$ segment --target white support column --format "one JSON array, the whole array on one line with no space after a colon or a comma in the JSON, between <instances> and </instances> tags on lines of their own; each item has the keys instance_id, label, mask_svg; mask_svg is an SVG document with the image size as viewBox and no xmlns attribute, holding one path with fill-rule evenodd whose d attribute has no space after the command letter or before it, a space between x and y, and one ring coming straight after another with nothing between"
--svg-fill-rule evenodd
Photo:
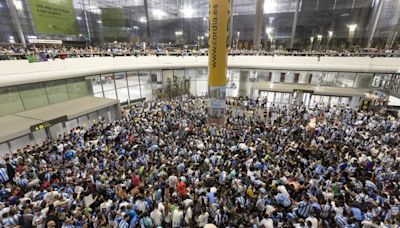
<instances>
[{"instance_id":1,"label":"white support column","mask_svg":"<svg viewBox=\"0 0 400 228\"><path fill-rule=\"evenodd\" d=\"M379 0L378 7L375 16L373 20L373 23L370 35L368 40L367 47L368 48L370 48L372 44L375 34L378 22L379 22L380 15L383 7L384 1L385 0Z\"/></svg>"},{"instance_id":2,"label":"white support column","mask_svg":"<svg viewBox=\"0 0 400 228\"><path fill-rule=\"evenodd\" d=\"M291 37L290 42L290 48L293 48L296 31L298 18L298 17L300 2L300 0L294 0L296 1L295 4L295 12L293 22Z\"/></svg>"},{"instance_id":3,"label":"white support column","mask_svg":"<svg viewBox=\"0 0 400 228\"><path fill-rule=\"evenodd\" d=\"M264 0L257 0L256 9L256 13L255 26L253 40L253 49L259 49L259 48L261 41L261 34L263 30L262 25L263 25L264 11Z\"/></svg>"},{"instance_id":4,"label":"white support column","mask_svg":"<svg viewBox=\"0 0 400 228\"><path fill-rule=\"evenodd\" d=\"M26 43L20 20L15 6L12 0L7 0L8 7L11 17L12 23L17 34L20 42L22 43L23 47L26 47Z\"/></svg>"}]
</instances>

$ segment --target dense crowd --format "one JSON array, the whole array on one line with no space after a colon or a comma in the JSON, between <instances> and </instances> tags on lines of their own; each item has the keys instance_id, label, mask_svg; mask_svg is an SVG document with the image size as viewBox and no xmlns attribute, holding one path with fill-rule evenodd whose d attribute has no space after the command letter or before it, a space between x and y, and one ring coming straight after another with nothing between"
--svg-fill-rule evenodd
<instances>
[{"instance_id":1,"label":"dense crowd","mask_svg":"<svg viewBox=\"0 0 400 228\"><path fill-rule=\"evenodd\" d=\"M208 49L196 47L190 48L166 47L151 47L141 46L125 43L117 43L115 44L106 44L97 46L69 47L61 45L32 45L25 48L19 45L0 45L0 60L10 60L27 59L32 62L39 61L48 61L48 59L57 59L88 57L117 56L162 55L183 56L190 55L195 56L208 55ZM275 56L339 56L343 57L350 56L388 57L400 57L400 50L383 50L365 51L361 50L357 51L350 51L345 49L339 50L289 50L276 50L270 51L264 50L242 49L230 49L228 55L252 55Z\"/></svg>"},{"instance_id":2,"label":"dense crowd","mask_svg":"<svg viewBox=\"0 0 400 228\"><path fill-rule=\"evenodd\" d=\"M227 112L225 125L221 128L207 124L206 106L208 102L203 98L186 98L169 101L155 101L139 105L125 112L122 119L111 123L100 122L86 129L78 127L55 140L47 140L41 145L29 146L3 158L0 167L0 214L2 227L114 227L122 228L135 227L316 227L397 227L400 222L400 192L399 188L400 152L400 121L390 116L356 111L352 108L322 107L310 110L303 107L272 107L267 110L256 103L251 108L231 107Z\"/></svg>"}]
</instances>

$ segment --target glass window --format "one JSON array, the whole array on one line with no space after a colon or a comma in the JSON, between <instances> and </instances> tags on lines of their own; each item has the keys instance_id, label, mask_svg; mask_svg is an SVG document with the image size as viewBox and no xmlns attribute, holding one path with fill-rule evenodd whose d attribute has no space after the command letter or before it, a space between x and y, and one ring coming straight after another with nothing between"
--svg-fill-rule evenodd
<instances>
[{"instance_id":1,"label":"glass window","mask_svg":"<svg viewBox=\"0 0 400 228\"><path fill-rule=\"evenodd\" d=\"M90 85L91 83L93 93L102 93L102 88L100 76L98 75L99 76L94 76L86 77L85 79L88 81L90 81Z\"/></svg>"},{"instance_id":2,"label":"glass window","mask_svg":"<svg viewBox=\"0 0 400 228\"><path fill-rule=\"evenodd\" d=\"M335 107L336 106L337 108L339 101L340 97L338 97L332 96L330 100L330 105L331 107Z\"/></svg>"},{"instance_id":3,"label":"glass window","mask_svg":"<svg viewBox=\"0 0 400 228\"><path fill-rule=\"evenodd\" d=\"M265 70L257 70L258 76L258 81L263 82L267 82L269 77L267 76L269 76L269 72Z\"/></svg>"},{"instance_id":4,"label":"glass window","mask_svg":"<svg viewBox=\"0 0 400 228\"><path fill-rule=\"evenodd\" d=\"M267 102L269 103L273 103L274 102L275 92L268 92L267 98Z\"/></svg>"},{"instance_id":5,"label":"glass window","mask_svg":"<svg viewBox=\"0 0 400 228\"><path fill-rule=\"evenodd\" d=\"M116 99L117 99L117 97L115 89L114 90L104 91L104 94L105 98Z\"/></svg>"},{"instance_id":6,"label":"glass window","mask_svg":"<svg viewBox=\"0 0 400 228\"><path fill-rule=\"evenodd\" d=\"M282 72L280 73L285 73L285 75L284 82L287 83L293 83L294 81L294 72L292 71L284 71L286 72Z\"/></svg>"},{"instance_id":7,"label":"glass window","mask_svg":"<svg viewBox=\"0 0 400 228\"><path fill-rule=\"evenodd\" d=\"M127 102L129 99L128 92L128 88L119 88L115 91L117 91L117 95L118 99L121 103Z\"/></svg>"},{"instance_id":8,"label":"glass window","mask_svg":"<svg viewBox=\"0 0 400 228\"><path fill-rule=\"evenodd\" d=\"M66 85L66 81L64 80L60 80L58 81L53 81L47 82L45 83L45 87L49 102L50 102L50 104L60 103L61 102L69 100Z\"/></svg>"},{"instance_id":9,"label":"glass window","mask_svg":"<svg viewBox=\"0 0 400 228\"><path fill-rule=\"evenodd\" d=\"M150 84L144 84L146 85L141 85L140 88L141 88L141 92L142 98L146 98L146 101L150 101L153 100L152 93L152 85Z\"/></svg>"},{"instance_id":10,"label":"glass window","mask_svg":"<svg viewBox=\"0 0 400 228\"><path fill-rule=\"evenodd\" d=\"M272 76L272 82L280 82L281 76L280 72L278 71L273 70L272 72L271 70Z\"/></svg>"},{"instance_id":11,"label":"glass window","mask_svg":"<svg viewBox=\"0 0 400 228\"><path fill-rule=\"evenodd\" d=\"M196 71L193 69L185 69L185 78L188 79L195 80L196 76Z\"/></svg>"},{"instance_id":12,"label":"glass window","mask_svg":"<svg viewBox=\"0 0 400 228\"><path fill-rule=\"evenodd\" d=\"M387 85L390 84L391 76L393 75L389 74L375 74L372 84L372 87L379 88L387 88Z\"/></svg>"},{"instance_id":13,"label":"glass window","mask_svg":"<svg viewBox=\"0 0 400 228\"><path fill-rule=\"evenodd\" d=\"M240 75L240 82L245 82L249 81L250 74L250 70L241 70Z\"/></svg>"},{"instance_id":14,"label":"glass window","mask_svg":"<svg viewBox=\"0 0 400 228\"><path fill-rule=\"evenodd\" d=\"M140 91L140 87L138 86L133 86L128 88L129 90L130 101L131 100L140 99L141 97Z\"/></svg>"},{"instance_id":15,"label":"glass window","mask_svg":"<svg viewBox=\"0 0 400 228\"><path fill-rule=\"evenodd\" d=\"M208 90L208 81L196 81L196 88L197 96L204 96Z\"/></svg>"},{"instance_id":16,"label":"glass window","mask_svg":"<svg viewBox=\"0 0 400 228\"><path fill-rule=\"evenodd\" d=\"M290 93L283 93L283 96L282 103L288 104L290 100Z\"/></svg>"},{"instance_id":17,"label":"glass window","mask_svg":"<svg viewBox=\"0 0 400 228\"><path fill-rule=\"evenodd\" d=\"M114 90L115 92L115 87L113 77L114 77L113 74L103 74L105 75L101 75L101 82L103 86L103 90L105 91Z\"/></svg>"},{"instance_id":18,"label":"glass window","mask_svg":"<svg viewBox=\"0 0 400 228\"><path fill-rule=\"evenodd\" d=\"M299 74L299 78L298 83L301 84L307 84L308 82L308 72L304 71L300 71L295 73Z\"/></svg>"},{"instance_id":19,"label":"glass window","mask_svg":"<svg viewBox=\"0 0 400 228\"><path fill-rule=\"evenodd\" d=\"M138 72L136 71L132 71L134 72L127 72L128 86L139 85L139 83Z\"/></svg>"},{"instance_id":20,"label":"glass window","mask_svg":"<svg viewBox=\"0 0 400 228\"><path fill-rule=\"evenodd\" d=\"M199 80L208 80L208 69L206 68L198 68L200 69L196 69L196 75L197 75L196 79Z\"/></svg>"},{"instance_id":21,"label":"glass window","mask_svg":"<svg viewBox=\"0 0 400 228\"><path fill-rule=\"evenodd\" d=\"M155 84L157 83L162 84L162 77L161 70L151 70L151 73L152 83Z\"/></svg>"},{"instance_id":22,"label":"glass window","mask_svg":"<svg viewBox=\"0 0 400 228\"><path fill-rule=\"evenodd\" d=\"M275 97L274 103L281 103L282 99L282 93L278 92L276 92Z\"/></svg>"},{"instance_id":23,"label":"glass window","mask_svg":"<svg viewBox=\"0 0 400 228\"><path fill-rule=\"evenodd\" d=\"M258 79L258 72L255 70L249 70L249 81L254 82L256 82Z\"/></svg>"},{"instance_id":24,"label":"glass window","mask_svg":"<svg viewBox=\"0 0 400 228\"><path fill-rule=\"evenodd\" d=\"M365 88L365 89L369 88L373 77L373 74L371 73L358 73L356 79L354 86L356 88Z\"/></svg>"},{"instance_id":25,"label":"glass window","mask_svg":"<svg viewBox=\"0 0 400 228\"><path fill-rule=\"evenodd\" d=\"M140 79L139 77L140 83L142 85L146 84L150 84L152 83L150 71L139 71L139 75Z\"/></svg>"},{"instance_id":26,"label":"glass window","mask_svg":"<svg viewBox=\"0 0 400 228\"><path fill-rule=\"evenodd\" d=\"M19 93L17 88L15 87L10 87L6 88L0 88L0 116L13 113L16 113L24 110L24 107Z\"/></svg>"},{"instance_id":27,"label":"glass window","mask_svg":"<svg viewBox=\"0 0 400 228\"><path fill-rule=\"evenodd\" d=\"M349 104L350 98L346 97L341 97L339 103L340 106L347 106Z\"/></svg>"},{"instance_id":28,"label":"glass window","mask_svg":"<svg viewBox=\"0 0 400 228\"><path fill-rule=\"evenodd\" d=\"M339 76L337 81L336 84L337 87L343 87L347 88L349 87L353 87L355 78L356 77L356 73L342 72L338 74L340 75Z\"/></svg>"},{"instance_id":29,"label":"glass window","mask_svg":"<svg viewBox=\"0 0 400 228\"><path fill-rule=\"evenodd\" d=\"M20 92L25 109L31 109L44 106L48 104L48 101L45 90L42 84L38 83L34 84L22 85L20 88Z\"/></svg>"},{"instance_id":30,"label":"glass window","mask_svg":"<svg viewBox=\"0 0 400 228\"><path fill-rule=\"evenodd\" d=\"M309 78L310 76L309 82L311 78L311 84L314 85L319 85L321 81L322 77L322 72L309 72Z\"/></svg>"},{"instance_id":31,"label":"glass window","mask_svg":"<svg viewBox=\"0 0 400 228\"><path fill-rule=\"evenodd\" d=\"M83 78L78 78L76 79L69 79L67 84L67 88L68 94L70 99L74 99L77 98L91 95L91 85Z\"/></svg>"},{"instance_id":32,"label":"glass window","mask_svg":"<svg viewBox=\"0 0 400 228\"><path fill-rule=\"evenodd\" d=\"M126 74L125 72L117 72L119 73L114 73L114 76L116 88L125 88L127 87Z\"/></svg>"},{"instance_id":33,"label":"glass window","mask_svg":"<svg viewBox=\"0 0 400 228\"><path fill-rule=\"evenodd\" d=\"M163 82L165 83L169 80L167 79L173 80L173 70L164 70L162 71L163 77ZM196 70L192 70L196 73L194 73L196 76L197 72Z\"/></svg>"},{"instance_id":34,"label":"glass window","mask_svg":"<svg viewBox=\"0 0 400 228\"><path fill-rule=\"evenodd\" d=\"M95 92L94 97L104 98L102 91L101 93L96 93Z\"/></svg>"},{"instance_id":35,"label":"glass window","mask_svg":"<svg viewBox=\"0 0 400 228\"><path fill-rule=\"evenodd\" d=\"M338 73L336 72L322 72L322 75L321 80L319 85L324 86L332 86L332 87L334 86L337 79L337 77Z\"/></svg>"},{"instance_id":36,"label":"glass window","mask_svg":"<svg viewBox=\"0 0 400 228\"><path fill-rule=\"evenodd\" d=\"M237 81L239 81L240 77L240 70L238 69L230 69L228 72L230 80Z\"/></svg>"},{"instance_id":37,"label":"glass window","mask_svg":"<svg viewBox=\"0 0 400 228\"><path fill-rule=\"evenodd\" d=\"M174 70L173 72L174 76L178 78L183 79L185 75L185 70Z\"/></svg>"}]
</instances>

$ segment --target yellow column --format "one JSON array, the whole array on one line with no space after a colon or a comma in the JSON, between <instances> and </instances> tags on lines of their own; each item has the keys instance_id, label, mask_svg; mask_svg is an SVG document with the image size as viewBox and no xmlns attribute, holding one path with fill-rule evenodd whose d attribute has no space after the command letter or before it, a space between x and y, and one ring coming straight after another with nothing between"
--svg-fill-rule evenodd
<instances>
[{"instance_id":1,"label":"yellow column","mask_svg":"<svg viewBox=\"0 0 400 228\"><path fill-rule=\"evenodd\" d=\"M208 92L209 100L209 110L208 108L209 123L213 124L222 125L225 119L226 103L226 77L229 40L230 8L230 0L210 0L209 11L209 49L208 53L209 59L209 75L208 84L209 88Z\"/></svg>"}]
</instances>

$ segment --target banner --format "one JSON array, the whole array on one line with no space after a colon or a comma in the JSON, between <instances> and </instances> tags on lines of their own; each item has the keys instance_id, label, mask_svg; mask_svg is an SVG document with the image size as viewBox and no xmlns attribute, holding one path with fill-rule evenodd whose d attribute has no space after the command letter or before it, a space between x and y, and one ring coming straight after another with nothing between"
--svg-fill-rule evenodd
<instances>
[{"instance_id":1,"label":"banner","mask_svg":"<svg viewBox=\"0 0 400 228\"><path fill-rule=\"evenodd\" d=\"M229 30L230 8L230 0L210 0L209 11L209 56L209 73L208 82L209 90L208 88L209 104L208 115L209 117L208 122L212 124L222 125L224 121L226 106L226 76L227 68L228 48Z\"/></svg>"},{"instance_id":2,"label":"banner","mask_svg":"<svg viewBox=\"0 0 400 228\"><path fill-rule=\"evenodd\" d=\"M118 40L118 41L122 41L127 39L127 35L125 29L125 21L124 17L123 10L122 8L101 8L102 15L101 16L102 18L103 32L105 40L109 41L110 42Z\"/></svg>"},{"instance_id":3,"label":"banner","mask_svg":"<svg viewBox=\"0 0 400 228\"><path fill-rule=\"evenodd\" d=\"M210 0L209 19L209 30L210 28L209 35L209 86L226 86L226 78L228 51L229 28L230 10L230 0Z\"/></svg>"},{"instance_id":4,"label":"banner","mask_svg":"<svg viewBox=\"0 0 400 228\"><path fill-rule=\"evenodd\" d=\"M76 21L76 16L75 11L73 7L72 0L28 0L29 5L34 23L35 28L37 33L42 33L60 35L75 35L79 34L79 32Z\"/></svg>"},{"instance_id":5,"label":"banner","mask_svg":"<svg viewBox=\"0 0 400 228\"><path fill-rule=\"evenodd\" d=\"M110 27L114 28L116 27L120 28L125 27L125 23L124 16L122 8L101 8L102 16L101 14L103 26L106 27Z\"/></svg>"}]
</instances>

